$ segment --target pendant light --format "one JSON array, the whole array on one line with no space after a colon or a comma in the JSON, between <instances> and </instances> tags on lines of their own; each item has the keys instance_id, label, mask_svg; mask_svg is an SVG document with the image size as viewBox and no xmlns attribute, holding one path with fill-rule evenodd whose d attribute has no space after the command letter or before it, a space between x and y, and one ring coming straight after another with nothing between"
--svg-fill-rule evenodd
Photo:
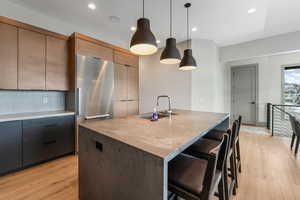
<instances>
[{"instance_id":1,"label":"pendant light","mask_svg":"<svg viewBox=\"0 0 300 200\"><path fill-rule=\"evenodd\" d=\"M172 21L173 23L172 16L172 0L170 0L170 36L166 41L166 46L161 55L160 62L164 64L176 64L180 63L181 60L181 56L179 51L176 46L176 39L172 37Z\"/></svg>"},{"instance_id":2,"label":"pendant light","mask_svg":"<svg viewBox=\"0 0 300 200\"><path fill-rule=\"evenodd\" d=\"M185 49L183 58L182 59L179 68L181 70L191 70L196 69L197 65L195 60L192 54L191 44L189 36L189 9L191 6L191 4L189 3L187 3L184 5L186 9L187 7L187 49Z\"/></svg>"},{"instance_id":3,"label":"pendant light","mask_svg":"<svg viewBox=\"0 0 300 200\"><path fill-rule=\"evenodd\" d=\"M155 37L151 31L150 26L150 20L144 17L145 9L145 5L144 0L143 1L143 17L137 20L137 29L133 36L131 40L130 47L130 51L135 54L140 55L149 55L153 54L158 50L157 43Z\"/></svg>"}]
</instances>

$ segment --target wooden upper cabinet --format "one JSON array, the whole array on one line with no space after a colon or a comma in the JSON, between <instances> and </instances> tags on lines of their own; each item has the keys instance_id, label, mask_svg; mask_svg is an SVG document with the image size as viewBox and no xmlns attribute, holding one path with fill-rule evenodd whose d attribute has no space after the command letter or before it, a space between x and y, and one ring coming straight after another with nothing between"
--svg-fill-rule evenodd
<instances>
[{"instance_id":1,"label":"wooden upper cabinet","mask_svg":"<svg viewBox=\"0 0 300 200\"><path fill-rule=\"evenodd\" d=\"M47 36L46 41L46 75L46 89L49 90L54 90L65 91L69 90L69 86L68 55L68 41L66 40L55 38L56 37Z\"/></svg>"},{"instance_id":2,"label":"wooden upper cabinet","mask_svg":"<svg viewBox=\"0 0 300 200\"><path fill-rule=\"evenodd\" d=\"M128 67L128 100L138 100L139 98L139 81L138 76L139 76L138 72L138 68L136 67Z\"/></svg>"},{"instance_id":3,"label":"wooden upper cabinet","mask_svg":"<svg viewBox=\"0 0 300 200\"><path fill-rule=\"evenodd\" d=\"M109 61L113 61L113 49L102 46L91 42L80 39L77 39L77 53L82 54L80 55L95 57L103 59Z\"/></svg>"},{"instance_id":4,"label":"wooden upper cabinet","mask_svg":"<svg viewBox=\"0 0 300 200\"><path fill-rule=\"evenodd\" d=\"M23 29L19 29L19 51L18 81L19 89L30 90L45 90L45 68L46 54L45 56L46 48L46 36L42 34L35 32Z\"/></svg>"},{"instance_id":5,"label":"wooden upper cabinet","mask_svg":"<svg viewBox=\"0 0 300 200\"><path fill-rule=\"evenodd\" d=\"M119 51L115 51L114 54L114 59L115 63L119 64L132 66L137 67L139 66L139 58L138 56L127 53L124 53Z\"/></svg>"},{"instance_id":6,"label":"wooden upper cabinet","mask_svg":"<svg viewBox=\"0 0 300 200\"><path fill-rule=\"evenodd\" d=\"M18 60L17 62L18 54L18 30L16 27L2 23L0 23L0 77L0 89L17 89L18 87L18 82L17 78L18 70Z\"/></svg>"},{"instance_id":7,"label":"wooden upper cabinet","mask_svg":"<svg viewBox=\"0 0 300 200\"><path fill-rule=\"evenodd\" d=\"M121 65L115 64L115 100L127 100L128 98L128 86L127 88L128 82L128 67Z\"/></svg>"}]
</instances>

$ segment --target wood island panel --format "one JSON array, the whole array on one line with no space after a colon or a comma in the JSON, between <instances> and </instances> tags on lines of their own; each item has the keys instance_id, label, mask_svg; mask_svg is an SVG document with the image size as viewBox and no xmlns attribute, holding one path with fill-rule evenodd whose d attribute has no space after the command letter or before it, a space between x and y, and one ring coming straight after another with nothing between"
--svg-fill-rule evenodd
<instances>
[{"instance_id":1,"label":"wood island panel","mask_svg":"<svg viewBox=\"0 0 300 200\"><path fill-rule=\"evenodd\" d=\"M167 169L167 164L160 158L130 146L122 142L113 139L104 135L101 135L87 129L81 127L79 135L80 148L79 152L79 192L80 200L136 200L164 200L167 196L167 192L164 186L167 182L167 178L164 175ZM146 193L152 195L145 195Z\"/></svg>"}]
</instances>

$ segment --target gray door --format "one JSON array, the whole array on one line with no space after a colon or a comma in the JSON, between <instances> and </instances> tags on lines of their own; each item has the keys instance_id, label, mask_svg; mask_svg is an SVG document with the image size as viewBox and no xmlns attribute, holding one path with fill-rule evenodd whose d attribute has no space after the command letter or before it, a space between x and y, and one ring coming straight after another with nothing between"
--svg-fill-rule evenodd
<instances>
[{"instance_id":1,"label":"gray door","mask_svg":"<svg viewBox=\"0 0 300 200\"><path fill-rule=\"evenodd\" d=\"M238 116L241 115L243 119L243 123L248 124L256 124L256 81L257 83L256 70L257 69L256 65L246 65L248 66L233 67L231 71L232 89L231 88L232 94L232 103L231 110L233 118L237 119Z\"/></svg>"}]
</instances>

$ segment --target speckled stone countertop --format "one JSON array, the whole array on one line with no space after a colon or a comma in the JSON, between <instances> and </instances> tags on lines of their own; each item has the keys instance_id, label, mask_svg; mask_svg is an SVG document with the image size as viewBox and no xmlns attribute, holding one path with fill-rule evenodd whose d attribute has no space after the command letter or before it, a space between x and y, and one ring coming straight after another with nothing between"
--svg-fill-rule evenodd
<instances>
[{"instance_id":1,"label":"speckled stone countertop","mask_svg":"<svg viewBox=\"0 0 300 200\"><path fill-rule=\"evenodd\" d=\"M125 118L102 120L93 120L80 123L80 128L85 128L98 133L112 138L159 157L167 160L171 159L172 155L177 153L193 143L209 131L228 119L230 114L224 113L216 113L181 110L173 110L178 115L172 115L174 116L159 119L159 121L152 122L148 119L141 118L140 116L134 116Z\"/></svg>"}]
</instances>

